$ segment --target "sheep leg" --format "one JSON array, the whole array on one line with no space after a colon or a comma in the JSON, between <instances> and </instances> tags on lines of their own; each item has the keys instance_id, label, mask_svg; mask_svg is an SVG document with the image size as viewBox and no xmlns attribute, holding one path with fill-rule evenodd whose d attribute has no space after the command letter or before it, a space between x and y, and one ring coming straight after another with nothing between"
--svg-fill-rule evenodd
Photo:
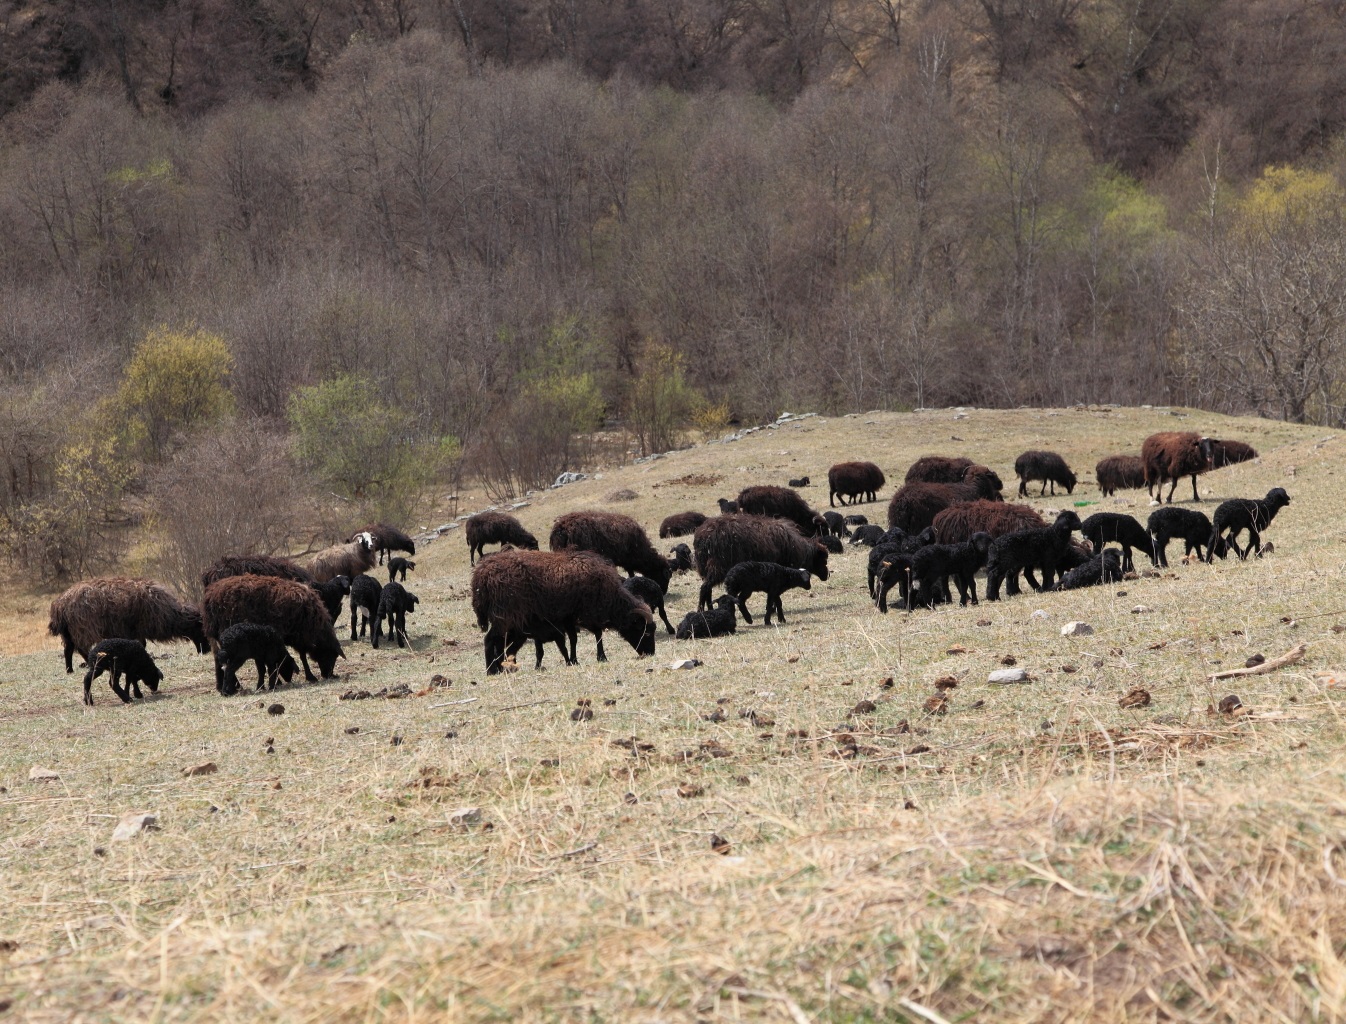
<instances>
[{"instance_id":1,"label":"sheep leg","mask_svg":"<svg viewBox=\"0 0 1346 1024\"><path fill-rule=\"evenodd\" d=\"M144 698L144 695L140 688L139 679L128 674L126 686L133 691L136 699L140 700Z\"/></svg>"},{"instance_id":2,"label":"sheep leg","mask_svg":"<svg viewBox=\"0 0 1346 1024\"><path fill-rule=\"evenodd\" d=\"M84 694L83 703L88 706L93 706L94 704L91 692L91 687L94 676L94 670L91 665L86 672L83 681Z\"/></svg>"},{"instance_id":3,"label":"sheep leg","mask_svg":"<svg viewBox=\"0 0 1346 1024\"><path fill-rule=\"evenodd\" d=\"M783 611L782 595L778 593L774 595L769 595L769 599L768 603L769 609L773 604L776 612L778 624L786 624Z\"/></svg>"},{"instance_id":4,"label":"sheep leg","mask_svg":"<svg viewBox=\"0 0 1346 1024\"><path fill-rule=\"evenodd\" d=\"M1006 596L1019 596L1021 592L1019 581L1019 568L1006 574ZM1024 574L1025 578L1030 584L1034 583L1031 570L1024 570ZM1039 588L1034 585L1035 590Z\"/></svg>"},{"instance_id":5,"label":"sheep leg","mask_svg":"<svg viewBox=\"0 0 1346 1024\"><path fill-rule=\"evenodd\" d=\"M1258 558L1262 557L1262 546L1260 542L1260 534L1255 524L1249 526L1250 539L1247 550L1255 552Z\"/></svg>"},{"instance_id":6,"label":"sheep leg","mask_svg":"<svg viewBox=\"0 0 1346 1024\"><path fill-rule=\"evenodd\" d=\"M1044 477L1042 484L1040 492L1040 497L1045 496L1047 489L1047 481ZM1053 492L1054 494L1054 487Z\"/></svg>"},{"instance_id":7,"label":"sheep leg","mask_svg":"<svg viewBox=\"0 0 1346 1024\"><path fill-rule=\"evenodd\" d=\"M120 666L114 663L111 671L110 680L110 686L123 703L131 703L130 684L121 684L121 671Z\"/></svg>"},{"instance_id":8,"label":"sheep leg","mask_svg":"<svg viewBox=\"0 0 1346 1024\"><path fill-rule=\"evenodd\" d=\"M745 594L738 594L732 595L739 610L744 620L748 624L752 624L754 620L749 611L746 604L746 598L753 595L750 591Z\"/></svg>"},{"instance_id":9,"label":"sheep leg","mask_svg":"<svg viewBox=\"0 0 1346 1024\"><path fill-rule=\"evenodd\" d=\"M598 662L603 663L608 661L603 644L603 634L601 629L595 632L596 640L596 658Z\"/></svg>"},{"instance_id":10,"label":"sheep leg","mask_svg":"<svg viewBox=\"0 0 1346 1024\"><path fill-rule=\"evenodd\" d=\"M969 573L965 579L960 577L958 581L960 585L960 603L967 604L966 598L970 596L970 602L973 606L978 604L975 572ZM964 593L964 587L966 587L966 596Z\"/></svg>"},{"instance_id":11,"label":"sheep leg","mask_svg":"<svg viewBox=\"0 0 1346 1024\"><path fill-rule=\"evenodd\" d=\"M505 642L493 624L487 632L484 641L484 653L486 665L486 671L488 675L499 674L502 670L501 664L505 655Z\"/></svg>"},{"instance_id":12,"label":"sheep leg","mask_svg":"<svg viewBox=\"0 0 1346 1024\"><path fill-rule=\"evenodd\" d=\"M73 674L73 655L75 648L73 643L68 634L63 631L62 633L64 657L67 674Z\"/></svg>"},{"instance_id":13,"label":"sheep leg","mask_svg":"<svg viewBox=\"0 0 1346 1024\"><path fill-rule=\"evenodd\" d=\"M1027 565L1022 568L1024 579L1034 591L1041 591L1046 585L1050 585L1050 577L1044 572L1044 584L1040 586L1034 574L1032 565ZM1017 573L1010 577L1010 593L1019 594L1019 589L1017 583Z\"/></svg>"},{"instance_id":14,"label":"sheep leg","mask_svg":"<svg viewBox=\"0 0 1346 1024\"><path fill-rule=\"evenodd\" d=\"M313 674L309 665L305 650L298 650L306 681L310 683L315 683L319 681Z\"/></svg>"},{"instance_id":15,"label":"sheep leg","mask_svg":"<svg viewBox=\"0 0 1346 1024\"><path fill-rule=\"evenodd\" d=\"M389 627L390 631L395 631L395 637L399 648L405 648L406 644L405 639L405 613L399 611L394 618L393 614L389 614Z\"/></svg>"},{"instance_id":16,"label":"sheep leg","mask_svg":"<svg viewBox=\"0 0 1346 1024\"><path fill-rule=\"evenodd\" d=\"M1198 494L1197 485L1197 474L1193 473L1191 478L1193 487L1193 499L1196 503L1202 501Z\"/></svg>"},{"instance_id":17,"label":"sheep leg","mask_svg":"<svg viewBox=\"0 0 1346 1024\"><path fill-rule=\"evenodd\" d=\"M697 611L699 612L707 610L711 607L711 597L712 585L708 580L700 587Z\"/></svg>"},{"instance_id":18,"label":"sheep leg","mask_svg":"<svg viewBox=\"0 0 1346 1024\"><path fill-rule=\"evenodd\" d=\"M667 616L663 603L661 602L656 610L666 627L668 635L673 635L675 631Z\"/></svg>"}]
</instances>

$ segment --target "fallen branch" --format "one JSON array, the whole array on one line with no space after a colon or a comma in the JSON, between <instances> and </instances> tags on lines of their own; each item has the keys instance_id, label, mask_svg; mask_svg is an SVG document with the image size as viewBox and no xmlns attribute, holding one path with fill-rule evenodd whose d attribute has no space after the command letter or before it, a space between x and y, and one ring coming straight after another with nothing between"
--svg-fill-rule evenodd
<instances>
[{"instance_id":1,"label":"fallen branch","mask_svg":"<svg viewBox=\"0 0 1346 1024\"><path fill-rule=\"evenodd\" d=\"M548 859L565 859L574 857L580 855L596 848L599 842L595 841L579 847L553 856Z\"/></svg>"},{"instance_id":2,"label":"fallen branch","mask_svg":"<svg viewBox=\"0 0 1346 1024\"><path fill-rule=\"evenodd\" d=\"M496 713L521 709L544 704L554 703L554 699L544 699L537 701L521 704L503 707L496 709Z\"/></svg>"},{"instance_id":3,"label":"fallen branch","mask_svg":"<svg viewBox=\"0 0 1346 1024\"><path fill-rule=\"evenodd\" d=\"M1251 667L1244 667L1217 672L1208 676L1211 681L1235 677L1249 676L1268 673L1278 669L1301 661L1306 654L1306 644L1301 644L1285 654Z\"/></svg>"},{"instance_id":4,"label":"fallen branch","mask_svg":"<svg viewBox=\"0 0 1346 1024\"><path fill-rule=\"evenodd\" d=\"M430 705L431 709L468 704L478 701L479 698L474 697L460 700Z\"/></svg>"}]
</instances>

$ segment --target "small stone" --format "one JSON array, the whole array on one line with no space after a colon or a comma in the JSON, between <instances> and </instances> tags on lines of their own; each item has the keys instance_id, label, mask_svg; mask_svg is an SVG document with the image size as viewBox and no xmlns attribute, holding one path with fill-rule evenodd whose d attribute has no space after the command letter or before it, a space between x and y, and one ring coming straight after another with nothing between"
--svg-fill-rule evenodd
<instances>
[{"instance_id":1,"label":"small stone","mask_svg":"<svg viewBox=\"0 0 1346 1024\"><path fill-rule=\"evenodd\" d=\"M215 762L206 762L204 763L192 766L182 769L182 774L187 777L201 776L214 774L219 770Z\"/></svg>"},{"instance_id":2,"label":"small stone","mask_svg":"<svg viewBox=\"0 0 1346 1024\"><path fill-rule=\"evenodd\" d=\"M998 684L1006 684L1023 683L1029 680L1028 673L1022 668L995 670L988 675L987 683Z\"/></svg>"},{"instance_id":3,"label":"small stone","mask_svg":"<svg viewBox=\"0 0 1346 1024\"><path fill-rule=\"evenodd\" d=\"M1080 621L1071 621L1061 628L1061 636L1085 636L1092 635L1094 631L1093 627L1086 622Z\"/></svg>"},{"instance_id":4,"label":"small stone","mask_svg":"<svg viewBox=\"0 0 1346 1024\"><path fill-rule=\"evenodd\" d=\"M447 823L451 828L466 829L473 825L479 824L481 819L481 811L479 807L462 807L450 812L447 817Z\"/></svg>"},{"instance_id":5,"label":"small stone","mask_svg":"<svg viewBox=\"0 0 1346 1024\"><path fill-rule=\"evenodd\" d=\"M1152 611L1151 607L1142 604L1134 606L1131 610L1131 614L1135 615L1148 613Z\"/></svg>"},{"instance_id":6,"label":"small stone","mask_svg":"<svg viewBox=\"0 0 1346 1024\"><path fill-rule=\"evenodd\" d=\"M698 659L681 659L670 664L670 669L677 670L689 670L701 666L703 663Z\"/></svg>"},{"instance_id":7,"label":"small stone","mask_svg":"<svg viewBox=\"0 0 1346 1024\"><path fill-rule=\"evenodd\" d=\"M1030 614L1030 619L1037 620L1047 620L1049 617L1048 613L1043 609L1036 609Z\"/></svg>"},{"instance_id":8,"label":"small stone","mask_svg":"<svg viewBox=\"0 0 1346 1024\"><path fill-rule=\"evenodd\" d=\"M279 703L272 703L267 708L267 713L270 715L277 716L285 713L285 708L283 704Z\"/></svg>"},{"instance_id":9,"label":"small stone","mask_svg":"<svg viewBox=\"0 0 1346 1024\"><path fill-rule=\"evenodd\" d=\"M1119 706L1125 709L1148 707L1151 702L1151 694L1142 687L1134 687L1119 700Z\"/></svg>"},{"instance_id":10,"label":"small stone","mask_svg":"<svg viewBox=\"0 0 1346 1024\"><path fill-rule=\"evenodd\" d=\"M147 813L130 813L122 816L110 839L115 842L127 841L144 831L154 830L158 828L156 815Z\"/></svg>"},{"instance_id":11,"label":"small stone","mask_svg":"<svg viewBox=\"0 0 1346 1024\"><path fill-rule=\"evenodd\" d=\"M40 782L45 782L56 781L60 779L59 773L49 769L37 766L35 766L30 769L28 776L29 781Z\"/></svg>"}]
</instances>

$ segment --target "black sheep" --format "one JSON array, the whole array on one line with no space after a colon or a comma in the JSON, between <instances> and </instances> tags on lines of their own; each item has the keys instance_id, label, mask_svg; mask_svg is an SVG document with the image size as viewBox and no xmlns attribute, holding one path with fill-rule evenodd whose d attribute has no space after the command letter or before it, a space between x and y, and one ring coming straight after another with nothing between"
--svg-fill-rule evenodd
<instances>
[{"instance_id":1,"label":"black sheep","mask_svg":"<svg viewBox=\"0 0 1346 1024\"><path fill-rule=\"evenodd\" d=\"M219 637L215 658L217 691L223 696L231 696L241 689L236 672L246 662L253 661L258 671L257 692L261 691L264 685L272 691L280 679L289 684L300 670L285 646L279 634L271 627L257 623L239 622L225 629Z\"/></svg>"},{"instance_id":2,"label":"black sheep","mask_svg":"<svg viewBox=\"0 0 1346 1024\"><path fill-rule=\"evenodd\" d=\"M416 562L402 557L393 557L388 560L389 582L393 582L400 573L402 582L406 581L408 571L414 571L416 567Z\"/></svg>"},{"instance_id":3,"label":"black sheep","mask_svg":"<svg viewBox=\"0 0 1346 1024\"><path fill-rule=\"evenodd\" d=\"M736 632L735 598L726 594L713 601L714 606L710 610L689 612L680 623L676 631L676 639L705 638L732 634Z\"/></svg>"},{"instance_id":4,"label":"black sheep","mask_svg":"<svg viewBox=\"0 0 1346 1024\"><path fill-rule=\"evenodd\" d=\"M822 516L827 526L829 534L838 537L850 537L851 533L847 526L847 519L840 514L833 511L824 511Z\"/></svg>"},{"instance_id":5,"label":"black sheep","mask_svg":"<svg viewBox=\"0 0 1346 1024\"><path fill-rule=\"evenodd\" d=\"M483 547L488 544L509 544L521 549L538 550L538 542L535 536L525 529L515 517L505 513L489 511L472 515L466 522L465 535L469 548L470 564L475 565L477 557L483 553Z\"/></svg>"},{"instance_id":6,"label":"black sheep","mask_svg":"<svg viewBox=\"0 0 1346 1024\"><path fill-rule=\"evenodd\" d=\"M828 550L829 553L840 554L844 552L844 546L840 538L830 534L824 534L816 539Z\"/></svg>"},{"instance_id":7,"label":"black sheep","mask_svg":"<svg viewBox=\"0 0 1346 1024\"><path fill-rule=\"evenodd\" d=\"M862 544L873 547L884 538L886 531L878 525L872 524L859 527L853 531L850 538L850 545Z\"/></svg>"},{"instance_id":8,"label":"black sheep","mask_svg":"<svg viewBox=\"0 0 1346 1024\"><path fill-rule=\"evenodd\" d=\"M1034 590L1050 588L1060 564L1068 553L1072 533L1081 527L1079 516L1070 509L1059 514L1054 523L1049 527L1028 529L1004 535L993 542L990 548L987 565L987 601L999 600L1001 583L1007 583L1007 595L1012 596L1019 594L1018 576L1021 571ZM1041 568L1044 582L1039 586L1031 572L1034 567Z\"/></svg>"},{"instance_id":9,"label":"black sheep","mask_svg":"<svg viewBox=\"0 0 1346 1024\"><path fill-rule=\"evenodd\" d=\"M883 563L896 555L909 556L934 542L934 535L932 530L928 528L915 535L907 536L901 528L895 528L888 530L871 551L868 560L868 588L871 596L879 597L875 582L883 573Z\"/></svg>"},{"instance_id":10,"label":"black sheep","mask_svg":"<svg viewBox=\"0 0 1346 1024\"><path fill-rule=\"evenodd\" d=\"M1091 542L1096 552L1100 552L1106 544L1111 542L1119 544L1123 548L1122 567L1124 572L1134 570L1132 548L1142 550L1154 561L1154 548L1149 532L1132 516L1121 513L1100 512L1092 515L1083 521L1080 530L1083 537Z\"/></svg>"},{"instance_id":11,"label":"black sheep","mask_svg":"<svg viewBox=\"0 0 1346 1024\"><path fill-rule=\"evenodd\" d=\"M702 513L695 511L687 511L673 514L665 518L660 525L659 534L661 539L684 536L694 534L695 530L706 521L708 517Z\"/></svg>"},{"instance_id":12,"label":"black sheep","mask_svg":"<svg viewBox=\"0 0 1346 1024\"><path fill-rule=\"evenodd\" d=\"M1076 475L1070 469L1064 459L1057 453L1039 450L1032 450L1022 453L1016 460L1014 466L1016 474L1019 478L1018 496L1027 496L1027 482L1032 481L1042 481L1040 496L1045 495L1049 482L1055 496L1055 487L1058 483L1065 487L1067 494L1073 493L1073 488L1077 481Z\"/></svg>"},{"instance_id":13,"label":"black sheep","mask_svg":"<svg viewBox=\"0 0 1346 1024\"><path fill-rule=\"evenodd\" d=\"M1216 508L1206 561L1211 563L1216 543L1223 541L1244 560L1254 550L1260 558L1262 550L1260 534L1273 520L1280 509L1288 505L1292 499L1282 487L1271 489L1263 499L1230 499L1223 502ZM1245 548L1240 549L1235 539L1245 529L1249 534L1249 542Z\"/></svg>"},{"instance_id":14,"label":"black sheep","mask_svg":"<svg viewBox=\"0 0 1346 1024\"><path fill-rule=\"evenodd\" d=\"M1168 567L1166 552L1168 541L1181 537L1185 544L1184 556L1195 552L1199 560L1206 560L1204 548L1210 541L1212 530L1211 520L1204 513L1170 505L1156 509L1149 517L1147 524L1156 565ZM1214 554L1223 559L1227 557L1228 550L1227 545L1222 538L1217 538L1214 548Z\"/></svg>"},{"instance_id":15,"label":"black sheep","mask_svg":"<svg viewBox=\"0 0 1346 1024\"><path fill-rule=\"evenodd\" d=\"M1096 464L1096 482L1103 496L1110 496L1120 489L1134 489L1146 486L1144 462L1140 456L1117 455L1106 457Z\"/></svg>"},{"instance_id":16,"label":"black sheep","mask_svg":"<svg viewBox=\"0 0 1346 1024\"><path fill-rule=\"evenodd\" d=\"M334 624L339 617L343 603L344 597L350 593L351 582L349 577L341 574L329 580L321 583L315 582L309 584L319 595Z\"/></svg>"},{"instance_id":17,"label":"black sheep","mask_svg":"<svg viewBox=\"0 0 1346 1024\"><path fill-rule=\"evenodd\" d=\"M877 500L877 491L884 486L886 479L881 469L873 462L847 462L834 465L829 469L829 506L833 505L836 498L840 498L843 505L856 503L863 499L872 502Z\"/></svg>"},{"instance_id":18,"label":"black sheep","mask_svg":"<svg viewBox=\"0 0 1346 1024\"><path fill-rule=\"evenodd\" d=\"M809 476L796 479L792 479L788 481L788 486L792 488L809 486L811 482Z\"/></svg>"},{"instance_id":19,"label":"black sheep","mask_svg":"<svg viewBox=\"0 0 1346 1024\"><path fill-rule=\"evenodd\" d=\"M691 550L687 544L679 543L672 548L666 561L671 572L680 573L690 571L694 568Z\"/></svg>"},{"instance_id":20,"label":"black sheep","mask_svg":"<svg viewBox=\"0 0 1346 1024\"><path fill-rule=\"evenodd\" d=\"M372 647L378 650L380 638L383 634L383 627L386 619L388 634L395 639L399 648L406 647L406 615L412 611L419 602L419 598L405 589L400 583L390 582L382 588L377 608L372 637Z\"/></svg>"},{"instance_id":21,"label":"black sheep","mask_svg":"<svg viewBox=\"0 0 1346 1024\"><path fill-rule=\"evenodd\" d=\"M849 514L844 517L844 523L849 526L861 526L868 525L868 520L866 516L861 514Z\"/></svg>"},{"instance_id":22,"label":"black sheep","mask_svg":"<svg viewBox=\"0 0 1346 1024\"><path fill-rule=\"evenodd\" d=\"M359 574L351 581L350 594L351 640L354 641L365 635L367 627L375 621L383 588L377 579L367 574Z\"/></svg>"},{"instance_id":23,"label":"black sheep","mask_svg":"<svg viewBox=\"0 0 1346 1024\"><path fill-rule=\"evenodd\" d=\"M110 672L110 687L123 703L131 703L131 690L137 699L144 697L139 684L143 681L150 691L156 693L164 675L139 640L113 638L99 641L90 651L87 659L88 667L83 680L84 693L83 704L93 706L91 687L93 680L105 672ZM120 681L125 676L125 685Z\"/></svg>"},{"instance_id":24,"label":"black sheep","mask_svg":"<svg viewBox=\"0 0 1346 1024\"><path fill-rule=\"evenodd\" d=\"M784 591L799 588L811 591L811 582L808 570L791 568L774 563L757 561L747 561L736 564L725 577L724 586L726 593L734 598L745 622L752 625L753 620L745 601L756 592L764 592L767 598L764 625L770 625L773 609L780 623L785 623L781 598Z\"/></svg>"},{"instance_id":25,"label":"black sheep","mask_svg":"<svg viewBox=\"0 0 1346 1024\"><path fill-rule=\"evenodd\" d=\"M936 593L949 601L948 581L952 576L960 594L960 605L977 604L975 575L985 565L992 539L989 533L979 531L966 542L951 544L933 544L921 548L911 555L909 585L901 587L905 605L909 611L913 606L913 594L918 584L926 602L933 605ZM899 576L899 585L909 582Z\"/></svg>"},{"instance_id":26,"label":"black sheep","mask_svg":"<svg viewBox=\"0 0 1346 1024\"><path fill-rule=\"evenodd\" d=\"M722 514L728 514L740 512L738 502L733 500L721 498L718 501L718 505Z\"/></svg>"},{"instance_id":27,"label":"black sheep","mask_svg":"<svg viewBox=\"0 0 1346 1024\"><path fill-rule=\"evenodd\" d=\"M1082 564L1066 572L1052 589L1062 591L1120 581L1124 575L1119 555L1114 549L1106 549Z\"/></svg>"},{"instance_id":28,"label":"black sheep","mask_svg":"<svg viewBox=\"0 0 1346 1024\"><path fill-rule=\"evenodd\" d=\"M674 628L667 617L664 605L664 592L657 582L647 577L638 575L626 578L622 581L623 588L638 600L643 602L654 612L658 614L664 623L669 634L673 634Z\"/></svg>"}]
</instances>

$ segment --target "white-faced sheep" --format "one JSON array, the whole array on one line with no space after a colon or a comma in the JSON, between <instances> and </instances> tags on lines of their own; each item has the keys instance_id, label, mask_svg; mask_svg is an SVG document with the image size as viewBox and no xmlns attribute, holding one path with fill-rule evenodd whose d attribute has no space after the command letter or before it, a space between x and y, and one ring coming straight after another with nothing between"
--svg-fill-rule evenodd
<instances>
[{"instance_id":1,"label":"white-faced sheep","mask_svg":"<svg viewBox=\"0 0 1346 1024\"><path fill-rule=\"evenodd\" d=\"M1095 552L1102 551L1107 543L1118 543L1122 548L1122 567L1124 572L1135 570L1131 549L1139 549L1155 561L1153 542L1147 529L1132 516L1121 513L1098 512L1084 520L1080 528L1081 535L1092 544Z\"/></svg>"},{"instance_id":2,"label":"white-faced sheep","mask_svg":"<svg viewBox=\"0 0 1346 1024\"><path fill-rule=\"evenodd\" d=\"M1183 539L1185 547L1184 556L1194 553L1199 560L1206 561L1206 547L1210 542L1212 531L1211 520L1203 512L1172 506L1162 506L1150 514L1147 525L1156 564L1168 568L1166 553L1168 542L1174 539ZM1222 538L1217 538L1213 548L1214 554L1222 559L1227 557L1228 550L1227 545Z\"/></svg>"},{"instance_id":3,"label":"white-faced sheep","mask_svg":"<svg viewBox=\"0 0 1346 1024\"><path fill-rule=\"evenodd\" d=\"M1212 527L1206 561L1212 562L1215 545L1222 540L1244 561L1252 551L1260 557L1262 552L1261 533L1272 521L1280 509L1291 503L1290 497L1282 487L1272 488L1263 499L1228 499L1218 506L1212 520ZM1235 539L1244 529L1250 534L1247 546L1241 549Z\"/></svg>"},{"instance_id":4,"label":"white-faced sheep","mask_svg":"<svg viewBox=\"0 0 1346 1024\"><path fill-rule=\"evenodd\" d=\"M223 696L229 696L239 692L240 688L237 672L248 661L253 661L258 672L256 691L260 692L264 687L273 691L280 681L289 684L300 670L276 630L266 625L250 622L239 622L225 629L220 635L215 657L217 691Z\"/></svg>"},{"instance_id":5,"label":"white-faced sheep","mask_svg":"<svg viewBox=\"0 0 1346 1024\"><path fill-rule=\"evenodd\" d=\"M382 523L377 523L365 526L348 538L348 542L355 542L364 536L368 536L372 550L378 555L378 564L382 566L385 557L396 551L401 551L411 555L417 554L413 539L398 529Z\"/></svg>"},{"instance_id":6,"label":"white-faced sheep","mask_svg":"<svg viewBox=\"0 0 1346 1024\"><path fill-rule=\"evenodd\" d=\"M1065 510L1059 514L1051 526L1020 531L1004 535L992 542L987 561L987 601L999 600L1001 583L1007 584L1007 595L1012 596L1019 594L1018 576L1021 571L1034 590L1050 588L1059 566L1066 556L1070 545L1072 533L1082 526L1078 516L1073 510ZM1032 572L1033 568L1040 568L1043 578L1041 586L1033 579Z\"/></svg>"},{"instance_id":7,"label":"white-faced sheep","mask_svg":"<svg viewBox=\"0 0 1346 1024\"><path fill-rule=\"evenodd\" d=\"M99 641L89 652L87 670L83 680L84 704L90 706L94 704L91 691L92 681L105 672L110 673L110 687L123 703L131 703L131 689L136 699L144 697L139 685L142 681L151 692L156 692L164 676L140 641L116 638ZM126 683L120 683L124 675Z\"/></svg>"},{"instance_id":8,"label":"white-faced sheep","mask_svg":"<svg viewBox=\"0 0 1346 1024\"><path fill-rule=\"evenodd\" d=\"M735 598L726 594L716 599L713 606L709 610L689 612L680 623L676 630L675 636L679 640L716 637L736 633Z\"/></svg>"},{"instance_id":9,"label":"white-faced sheep","mask_svg":"<svg viewBox=\"0 0 1346 1024\"><path fill-rule=\"evenodd\" d=\"M484 512L471 516L466 523L465 533L470 555L470 564L475 565L477 557L483 553L482 548L488 544L508 544L520 549L539 550L538 541L514 516L498 512Z\"/></svg>"},{"instance_id":10,"label":"white-faced sheep","mask_svg":"<svg viewBox=\"0 0 1346 1024\"><path fill-rule=\"evenodd\" d=\"M200 610L182 601L164 586L151 580L109 577L84 581L73 585L51 603L48 632L61 638L67 674L73 672L73 653L78 652L86 662L94 645L103 638L114 638L166 642L190 639L201 654L208 650Z\"/></svg>"},{"instance_id":11,"label":"white-faced sheep","mask_svg":"<svg viewBox=\"0 0 1346 1024\"><path fill-rule=\"evenodd\" d=\"M1191 476L1194 501L1200 501L1196 478L1210 469L1213 440L1193 432L1160 432L1147 437L1142 446L1142 460L1147 489L1162 501L1171 502L1178 482L1184 477ZM1173 481L1167 499L1162 498L1162 487L1166 481Z\"/></svg>"},{"instance_id":12,"label":"white-faced sheep","mask_svg":"<svg viewBox=\"0 0 1346 1024\"><path fill-rule=\"evenodd\" d=\"M809 570L791 568L773 563L754 561L739 562L729 571L724 580L725 593L734 598L745 622L752 625L753 619L746 605L747 599L757 592L764 592L766 596L766 608L764 625L770 625L773 610L781 624L785 623L781 596L786 591L799 588L812 590Z\"/></svg>"},{"instance_id":13,"label":"white-faced sheep","mask_svg":"<svg viewBox=\"0 0 1346 1024\"><path fill-rule=\"evenodd\" d=\"M345 657L332 625L332 621L318 594L310 587L295 581L249 574L221 579L206 589L201 603L206 637L217 643L223 632L236 623L249 622L271 626L278 632L283 642L298 654L308 681L316 682L308 662L309 655L315 659L323 678L333 678L336 659Z\"/></svg>"},{"instance_id":14,"label":"white-faced sheep","mask_svg":"<svg viewBox=\"0 0 1346 1024\"><path fill-rule=\"evenodd\" d=\"M1031 481L1042 481L1040 496L1045 495L1049 482L1054 496L1057 483L1065 488L1067 494L1071 494L1077 481L1076 475L1069 467L1062 456L1054 452L1039 450L1031 450L1023 453L1015 460L1014 468L1019 479L1018 496L1027 496L1027 484Z\"/></svg>"},{"instance_id":15,"label":"white-faced sheep","mask_svg":"<svg viewBox=\"0 0 1346 1024\"><path fill-rule=\"evenodd\" d=\"M310 562L309 571L317 582L326 582L341 574L352 579L375 566L374 541L373 536L365 532L356 535L356 539L350 542L329 547L317 553Z\"/></svg>"}]
</instances>

